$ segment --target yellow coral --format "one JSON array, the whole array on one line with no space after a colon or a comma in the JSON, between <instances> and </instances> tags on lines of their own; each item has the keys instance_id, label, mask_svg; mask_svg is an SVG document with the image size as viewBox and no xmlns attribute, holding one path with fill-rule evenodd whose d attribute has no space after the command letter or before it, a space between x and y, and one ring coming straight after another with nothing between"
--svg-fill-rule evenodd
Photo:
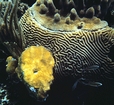
<instances>
[{"instance_id":1,"label":"yellow coral","mask_svg":"<svg viewBox=\"0 0 114 105\"><path fill-rule=\"evenodd\" d=\"M7 57L6 61L7 63L6 68L6 72L9 73L14 73L15 71L15 69L17 65L17 60L15 59L11 56Z\"/></svg>"},{"instance_id":2,"label":"yellow coral","mask_svg":"<svg viewBox=\"0 0 114 105\"><path fill-rule=\"evenodd\" d=\"M24 51L23 52L18 63L18 67L16 71L17 71L18 75L20 75L19 73L21 72L23 74L23 78L25 82L36 89L38 89L38 96L39 94L42 98L43 96L43 94L47 92L48 89L49 91L53 78L54 80L53 73L54 61L54 59L52 55L47 49L42 46L32 46L28 48Z\"/></svg>"}]
</instances>

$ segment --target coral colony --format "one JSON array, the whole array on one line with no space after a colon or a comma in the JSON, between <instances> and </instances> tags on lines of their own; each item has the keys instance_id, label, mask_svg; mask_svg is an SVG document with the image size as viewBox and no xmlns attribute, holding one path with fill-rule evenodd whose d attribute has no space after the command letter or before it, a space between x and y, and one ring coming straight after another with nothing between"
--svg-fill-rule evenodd
<instances>
[{"instance_id":1,"label":"coral colony","mask_svg":"<svg viewBox=\"0 0 114 105\"><path fill-rule=\"evenodd\" d=\"M50 86L54 80L59 80L62 78L71 76L74 78L82 76L82 71L84 71L83 75L87 77L92 74L99 75L95 77L96 82L100 78L111 79L114 72L114 63L111 58L107 57L110 52L110 48L114 45L114 29L108 26L108 23L105 21L103 19L106 14L108 9L113 1L114 0L53 0L38 0L30 7L23 3L20 3L19 0L0 0L0 40L3 45L7 48L11 55L7 58L6 62L8 63L7 66L6 71L10 74L16 73L19 78L35 96L38 99L45 99L47 96L47 91L50 90ZM93 65L98 65L98 68L95 70L90 70L84 69L92 66Z\"/></svg>"}]
</instances>

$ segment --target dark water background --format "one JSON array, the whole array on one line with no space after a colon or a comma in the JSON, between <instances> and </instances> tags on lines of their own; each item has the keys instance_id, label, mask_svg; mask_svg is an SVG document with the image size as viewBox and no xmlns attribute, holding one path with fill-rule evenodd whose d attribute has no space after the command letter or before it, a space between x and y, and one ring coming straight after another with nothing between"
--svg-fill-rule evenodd
<instances>
[{"instance_id":1,"label":"dark water background","mask_svg":"<svg viewBox=\"0 0 114 105\"><path fill-rule=\"evenodd\" d=\"M6 66L5 60L9 54L7 50L7 49L3 48L5 47L1 45L3 44L0 44L0 49L5 51L7 53L0 52L0 60L1 58L0 65L0 86L6 85L5 89L8 91L8 99L10 100L8 104L6 103L3 104L6 105L114 105L114 86L113 82L107 80L108 86L104 86L104 85L100 87L96 88L83 85L84 84L79 83L76 89L72 92L72 89L73 83L76 81L71 78L66 78L63 80L59 81L55 81L53 84L49 93L49 97L48 97L46 102L39 102L29 96L29 94L26 88L16 77L10 78L5 71L5 64ZM110 12L105 18L109 23L111 26L114 22L114 17L110 16ZM37 0L21 0L26 3L30 6ZM114 48L111 48L110 56L114 61ZM0 100L2 97L2 95L0 95ZM2 105L2 103L0 103L0 105ZM3 94L5 94L4 92Z\"/></svg>"}]
</instances>

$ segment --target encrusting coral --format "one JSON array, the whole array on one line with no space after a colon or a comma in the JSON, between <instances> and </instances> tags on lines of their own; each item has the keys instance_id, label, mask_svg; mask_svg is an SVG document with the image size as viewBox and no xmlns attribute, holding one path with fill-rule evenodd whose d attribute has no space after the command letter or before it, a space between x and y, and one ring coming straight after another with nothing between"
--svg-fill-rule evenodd
<instances>
[{"instance_id":1,"label":"encrusting coral","mask_svg":"<svg viewBox=\"0 0 114 105\"><path fill-rule=\"evenodd\" d=\"M19 77L21 79L23 76L23 79L26 83L30 85L30 87L34 87L37 91L38 89L38 93L37 95L43 98L45 97L43 96L49 89L50 91L50 86L54 78L53 75L53 71L54 63L55 63L54 59L52 55L47 49L42 46L30 46L32 47L28 47L25 51L23 51L19 59L18 66L16 70L17 74L20 76L22 75L22 77Z\"/></svg>"},{"instance_id":2,"label":"encrusting coral","mask_svg":"<svg viewBox=\"0 0 114 105\"><path fill-rule=\"evenodd\" d=\"M11 56L7 57L6 61L7 63L6 68L6 72L12 74L14 73L17 66L17 60L15 59Z\"/></svg>"},{"instance_id":3,"label":"encrusting coral","mask_svg":"<svg viewBox=\"0 0 114 105\"><path fill-rule=\"evenodd\" d=\"M18 0L13 1L9 0L9 1L6 0L6 4L0 2L1 15L0 20L1 18L0 25L0 40L2 44L6 46L10 53L11 53L12 57L18 60L18 65L16 69L18 76L35 95L39 98L45 98L44 93L49 89L50 83L53 79L55 80L59 80L63 78L71 76L74 78L80 77L84 69L84 77L90 78L93 80L102 81L106 79L113 80L114 68L114 64L113 60L109 56L110 50L114 44L114 29L108 26L108 24L106 21L102 20L106 14L109 7L113 0L54 0L37 0L32 6L27 9L25 13L22 12L23 16L18 20L17 12L18 10L17 8L19 3ZM87 68L92 65L98 65L99 68L90 71L83 68ZM4 12L2 15L2 10Z\"/></svg>"}]
</instances>

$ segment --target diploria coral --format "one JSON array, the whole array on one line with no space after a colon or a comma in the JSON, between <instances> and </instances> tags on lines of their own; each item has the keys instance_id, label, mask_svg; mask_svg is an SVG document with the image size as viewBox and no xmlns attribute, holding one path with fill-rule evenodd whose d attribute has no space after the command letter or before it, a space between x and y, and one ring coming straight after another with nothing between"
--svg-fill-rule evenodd
<instances>
[{"instance_id":1,"label":"diploria coral","mask_svg":"<svg viewBox=\"0 0 114 105\"><path fill-rule=\"evenodd\" d=\"M90 78L94 80L104 80L106 79L113 80L114 68L114 63L108 55L110 51L114 44L114 29L108 26L108 23L104 20L102 20L105 16L109 7L114 0L37 0L32 6L27 9L25 13L21 11L23 15L20 19L17 15L19 1L11 2L11 0L5 2L6 4L0 2L1 15L0 20L1 18L0 25L0 40L7 48L13 57L18 60L18 65L16 71L19 77L33 93L37 93L38 97L44 98L44 96L40 95L41 91L40 90L36 91L35 88L37 89L41 86L41 90L45 91L50 84L45 83L45 81L49 82L53 80L59 80L59 79L71 76L75 78L82 76L82 71L85 70L83 74L86 77ZM83 69L92 65L97 65L100 67L96 70L90 71ZM45 86L39 84L44 82ZM4 15L1 11L5 11ZM43 57L42 54L44 55L44 59ZM43 58L43 60L42 62L41 60ZM54 64L55 61L55 66ZM41 78L40 76L41 73Z\"/></svg>"},{"instance_id":2,"label":"diploria coral","mask_svg":"<svg viewBox=\"0 0 114 105\"><path fill-rule=\"evenodd\" d=\"M109 74L114 71L110 71L111 68L113 68L113 63L109 57L108 56L109 51L110 53L110 48L113 46L114 42L114 32L112 28L108 26L108 23L95 16L95 8L91 7L85 10L85 8L84 7L85 15L82 17L79 16L76 9L78 9L74 2L72 0L68 2L67 0L63 2L61 0L60 4L65 6L60 8L56 8L55 4L54 6L54 1L50 0L47 1L43 0L37 0L35 4L27 10L25 14L22 17L19 22L21 27L22 27L23 34L25 38L25 45L31 46L32 45L40 45L44 46L52 52L55 59L55 61L54 74L55 78L68 76L70 75L75 76L73 77L78 76L82 72L82 68L87 67L91 65L97 64L101 67L97 72L97 70L93 72L97 73L100 72L102 67L102 73L99 75L109 78Z\"/></svg>"}]
</instances>

